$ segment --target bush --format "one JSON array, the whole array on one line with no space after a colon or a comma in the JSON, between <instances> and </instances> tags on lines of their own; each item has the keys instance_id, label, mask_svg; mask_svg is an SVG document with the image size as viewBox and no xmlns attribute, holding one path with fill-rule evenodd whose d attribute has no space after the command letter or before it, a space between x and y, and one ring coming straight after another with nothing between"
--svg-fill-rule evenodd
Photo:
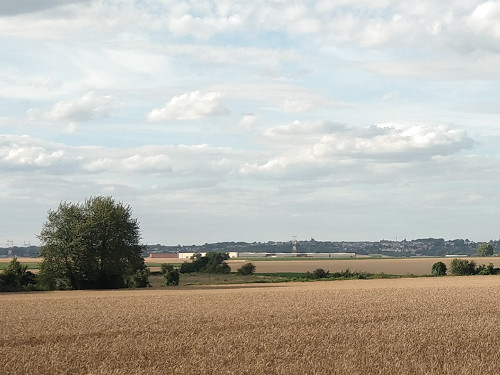
<instances>
[{"instance_id":1,"label":"bush","mask_svg":"<svg viewBox=\"0 0 500 375\"><path fill-rule=\"evenodd\" d=\"M162 264L161 267L161 273L163 274L164 280L164 285L167 286L178 286L179 284L180 275L179 270L175 269L173 265L167 264Z\"/></svg>"},{"instance_id":2,"label":"bush","mask_svg":"<svg viewBox=\"0 0 500 375\"><path fill-rule=\"evenodd\" d=\"M0 291L11 291L32 290L36 289L36 276L32 272L27 270L28 269L28 265L22 265L15 256L11 261L7 267L0 275Z\"/></svg>"},{"instance_id":3,"label":"bush","mask_svg":"<svg viewBox=\"0 0 500 375\"><path fill-rule=\"evenodd\" d=\"M324 269L320 268L313 270L313 273L308 272L306 273L306 277L312 279L317 279L328 278L330 275L329 271L325 271Z\"/></svg>"},{"instance_id":4,"label":"bush","mask_svg":"<svg viewBox=\"0 0 500 375\"><path fill-rule=\"evenodd\" d=\"M173 265L165 263L164 263L160 265L160 273L163 275L170 271L172 271L174 269Z\"/></svg>"},{"instance_id":5,"label":"bush","mask_svg":"<svg viewBox=\"0 0 500 375\"><path fill-rule=\"evenodd\" d=\"M339 278L351 279L354 278L359 278L358 276L361 274L351 272L349 268L347 268L347 269L333 274L332 276Z\"/></svg>"},{"instance_id":6,"label":"bush","mask_svg":"<svg viewBox=\"0 0 500 375\"><path fill-rule=\"evenodd\" d=\"M229 259L229 255L227 253L219 252L210 252L203 256L199 253L193 255L191 263L186 262L181 265L180 269L180 273L191 273L195 272L216 273L223 274L232 272L230 266L223 261Z\"/></svg>"},{"instance_id":7,"label":"bush","mask_svg":"<svg viewBox=\"0 0 500 375\"><path fill-rule=\"evenodd\" d=\"M451 263L451 274L454 275L472 275L476 274L476 264L475 262L471 260L471 261L464 259L453 259Z\"/></svg>"},{"instance_id":8,"label":"bush","mask_svg":"<svg viewBox=\"0 0 500 375\"><path fill-rule=\"evenodd\" d=\"M432 275L437 276L445 276L447 271L447 267L444 263L440 261L433 264L431 272Z\"/></svg>"},{"instance_id":9,"label":"bush","mask_svg":"<svg viewBox=\"0 0 500 375\"><path fill-rule=\"evenodd\" d=\"M250 263L246 263L240 267L237 271L238 274L243 275L252 275L255 271L256 266L254 264Z\"/></svg>"},{"instance_id":10,"label":"bush","mask_svg":"<svg viewBox=\"0 0 500 375\"><path fill-rule=\"evenodd\" d=\"M130 286L134 288L139 288L150 287L151 285L149 281L149 277L150 273L149 269L145 268L143 269L139 269L132 275L131 279Z\"/></svg>"},{"instance_id":11,"label":"bush","mask_svg":"<svg viewBox=\"0 0 500 375\"><path fill-rule=\"evenodd\" d=\"M476 271L478 275L496 275L500 273L500 268L495 268L493 264L491 263L490 263L486 266L487 265L482 265L478 266Z\"/></svg>"},{"instance_id":12,"label":"bush","mask_svg":"<svg viewBox=\"0 0 500 375\"><path fill-rule=\"evenodd\" d=\"M191 273L198 272L199 270L194 263L191 263L185 262L183 263L182 263L179 269L180 273Z\"/></svg>"}]
</instances>

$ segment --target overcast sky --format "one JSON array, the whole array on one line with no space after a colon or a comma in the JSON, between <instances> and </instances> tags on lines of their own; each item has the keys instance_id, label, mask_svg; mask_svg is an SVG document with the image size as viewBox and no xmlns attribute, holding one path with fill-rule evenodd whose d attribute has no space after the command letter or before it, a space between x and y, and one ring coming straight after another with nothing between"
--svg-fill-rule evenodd
<instances>
[{"instance_id":1,"label":"overcast sky","mask_svg":"<svg viewBox=\"0 0 500 375\"><path fill-rule=\"evenodd\" d=\"M342 241L438 237L486 241L500 237L500 2L467 0L406 2L394 0L289 1L283 0L228 1L126 0L103 1L29 0L0 1L0 247L12 240L17 245L38 244L37 237L49 209L56 209L60 201L82 202L90 196L109 195L131 207L140 224L144 243L172 245L225 241L287 241L291 238Z\"/></svg>"}]
</instances>

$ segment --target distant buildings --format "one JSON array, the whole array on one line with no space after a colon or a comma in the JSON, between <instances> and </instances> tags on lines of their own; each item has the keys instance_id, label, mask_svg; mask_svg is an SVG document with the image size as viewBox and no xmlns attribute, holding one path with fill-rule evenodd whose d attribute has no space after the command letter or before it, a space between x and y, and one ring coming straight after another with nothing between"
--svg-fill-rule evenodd
<instances>
[{"instance_id":1,"label":"distant buildings","mask_svg":"<svg viewBox=\"0 0 500 375\"><path fill-rule=\"evenodd\" d=\"M336 259L345 258L355 258L357 254L353 253L291 253L278 253L256 252L229 252L229 257L232 258L284 258L292 257L301 258L338 258ZM178 253L150 253L149 258L178 259L189 259L196 253L190 252L180 252ZM203 256L207 253L199 253Z\"/></svg>"}]
</instances>

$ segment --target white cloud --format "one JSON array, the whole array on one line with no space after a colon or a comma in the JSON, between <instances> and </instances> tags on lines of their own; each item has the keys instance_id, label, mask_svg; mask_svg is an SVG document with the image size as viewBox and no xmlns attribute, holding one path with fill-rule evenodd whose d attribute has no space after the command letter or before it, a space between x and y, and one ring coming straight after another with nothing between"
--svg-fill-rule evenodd
<instances>
[{"instance_id":1,"label":"white cloud","mask_svg":"<svg viewBox=\"0 0 500 375\"><path fill-rule=\"evenodd\" d=\"M312 110L315 108L317 104L307 100L301 99L303 100L297 99L285 99L282 105L283 110L288 113L303 112Z\"/></svg>"},{"instance_id":2,"label":"white cloud","mask_svg":"<svg viewBox=\"0 0 500 375\"><path fill-rule=\"evenodd\" d=\"M209 115L218 114L224 111L224 110L221 104L222 94L219 92L210 92L203 94L199 91L195 91L173 97L164 107L153 109L148 115L148 120L152 122L157 122L175 120L193 120L202 118Z\"/></svg>"},{"instance_id":3,"label":"white cloud","mask_svg":"<svg viewBox=\"0 0 500 375\"><path fill-rule=\"evenodd\" d=\"M356 158L369 158L381 160L388 158L392 161L402 161L423 158L430 158L434 156L452 154L471 147L473 142L464 131L453 129L440 125L436 126L420 125L401 126L396 124L381 124L362 129L352 129L348 131L323 135L313 147L315 154L322 157L340 155Z\"/></svg>"},{"instance_id":4,"label":"white cloud","mask_svg":"<svg viewBox=\"0 0 500 375\"><path fill-rule=\"evenodd\" d=\"M3 17L0 26L0 34L35 40L51 39L60 41L69 38L76 38L81 40L97 38L119 32L129 28L145 18L146 14L131 2L117 6L110 3L98 1L68 1L58 6L48 7L38 12L20 12L9 17Z\"/></svg>"},{"instance_id":5,"label":"white cloud","mask_svg":"<svg viewBox=\"0 0 500 375\"><path fill-rule=\"evenodd\" d=\"M62 199L83 199L90 195L111 193L141 210L141 216L156 218L143 228L161 241L171 241L183 225L188 229L179 242L189 242L196 231L205 243L213 232L223 239L251 236L237 218L274 240L276 223L282 226L280 233L288 233L294 225L323 225L322 235L329 238L333 222L349 222L343 233L372 231L371 225L363 226L355 211L374 218L371 223L425 216L432 206L432 219L414 223L428 229L432 220L448 221L445 212L462 209L484 215L488 223L476 221L461 228L493 228L499 218L490 213L499 174L498 149L498 81L500 77L499 1L469 0L403 2L394 0L235 1L151 0L102 1L20 0L0 5L0 31L4 58L0 59L0 123L3 132L23 135L0 136L1 202L7 218L18 211L13 202L27 202L23 217L32 217L34 199L43 213ZM43 124L54 123L65 132L74 133L83 121L90 121L81 137L69 136ZM198 120L187 128L180 120ZM225 112L232 114L214 120L213 115ZM165 222L177 224L173 234ZM391 214L385 210L396 197ZM382 229L369 236L383 236ZM455 230L437 234L446 237ZM467 215L450 215L465 220Z\"/></svg>"},{"instance_id":6,"label":"white cloud","mask_svg":"<svg viewBox=\"0 0 500 375\"><path fill-rule=\"evenodd\" d=\"M250 113L245 113L239 121L238 123L238 127L240 127L244 129L250 129L254 127L257 122L258 118L254 114Z\"/></svg>"},{"instance_id":7,"label":"white cloud","mask_svg":"<svg viewBox=\"0 0 500 375\"><path fill-rule=\"evenodd\" d=\"M26 167L35 167L45 168L63 160L65 154L65 150L54 145L55 147L48 148L41 142L34 142L29 136L22 136L0 135L0 164L9 169L23 169Z\"/></svg>"},{"instance_id":8,"label":"white cloud","mask_svg":"<svg viewBox=\"0 0 500 375\"><path fill-rule=\"evenodd\" d=\"M479 48L483 48L487 50L498 52L500 51L499 45L500 39L500 3L497 1L488 1L478 5L467 19L466 24L468 28L476 37L469 44L470 48L474 50Z\"/></svg>"},{"instance_id":9,"label":"white cloud","mask_svg":"<svg viewBox=\"0 0 500 375\"><path fill-rule=\"evenodd\" d=\"M480 57L476 52L471 54L458 57L454 56L444 57L440 59L427 60L409 59L395 59L380 61L367 61L359 63L359 67L376 73L385 76L416 77L420 79L428 79L441 81L446 80L457 80L466 81L476 79L481 80L500 79L500 72L497 67L500 62L500 55L488 55Z\"/></svg>"},{"instance_id":10,"label":"white cloud","mask_svg":"<svg viewBox=\"0 0 500 375\"><path fill-rule=\"evenodd\" d=\"M401 163L409 165L414 162L425 160L431 162L434 158L444 155L451 155L472 147L475 143L464 131L440 125L433 126L420 124L404 126L396 124L380 124L365 128L350 128L340 125L320 122L316 123L302 123L297 121L288 125L267 129L263 133L264 137L272 141L278 153L266 161L247 163L239 169L243 175L260 174L267 174L277 176L294 175L292 176L309 175L314 169L317 176L324 176L332 173L332 168L348 166L354 170L361 171L367 162L374 168L371 173L376 171L377 166L382 166L387 163Z\"/></svg>"},{"instance_id":11,"label":"white cloud","mask_svg":"<svg viewBox=\"0 0 500 375\"><path fill-rule=\"evenodd\" d=\"M163 50L174 55L185 55L189 56L196 61L224 66L228 66L236 64L247 65L267 70L276 68L285 63L289 63L303 60L303 57L297 51L290 49L275 50L271 48L248 46L226 46L210 45L188 44L173 44L168 46L152 45L150 49L157 50Z\"/></svg>"},{"instance_id":12,"label":"white cloud","mask_svg":"<svg viewBox=\"0 0 500 375\"><path fill-rule=\"evenodd\" d=\"M324 121L308 122L302 122L297 120L287 125L281 125L265 129L262 134L265 137L269 138L273 141L281 139L286 139L287 142L290 142L290 137L300 141L308 137L321 135L334 132L342 131L346 128L342 125Z\"/></svg>"},{"instance_id":13,"label":"white cloud","mask_svg":"<svg viewBox=\"0 0 500 375\"><path fill-rule=\"evenodd\" d=\"M130 173L150 177L134 179L136 184L149 183L152 176L158 174L160 180L167 176L173 181L202 179L213 183L218 180L233 179L237 176L251 176L257 173L281 176L290 174L313 175L322 178L330 176L333 167L338 168L351 167L354 174L364 170L363 163L370 162L375 171L387 163L411 164L416 161L426 160L430 162L441 155L451 155L472 146L473 142L465 132L443 126L418 125L402 126L391 124L378 125L367 128L351 128L329 123L295 123L266 130L264 138L273 140L272 146L258 152L217 147L206 145L150 146L116 149L100 147L73 147L45 142L25 136L2 136L0 146L0 162L10 169L29 167L44 168L46 173L60 174L62 168L68 168L65 173L72 176L95 174L117 181L130 180Z\"/></svg>"},{"instance_id":14,"label":"white cloud","mask_svg":"<svg viewBox=\"0 0 500 375\"><path fill-rule=\"evenodd\" d=\"M208 39L215 34L237 29L241 23L241 18L237 15L231 15L227 17L215 17L211 16L203 17L195 17L189 14L185 14L180 17L171 19L169 23L170 29L174 34L183 35L192 35L200 39Z\"/></svg>"},{"instance_id":15,"label":"white cloud","mask_svg":"<svg viewBox=\"0 0 500 375\"><path fill-rule=\"evenodd\" d=\"M110 96L98 96L93 92L88 92L85 95L78 99L69 101L60 101L54 104L51 109L45 111L38 109L30 109L28 112L29 117L33 119L40 117L49 121L71 121L80 122L89 120L96 117L108 116L109 112L113 107L113 98Z\"/></svg>"}]
</instances>

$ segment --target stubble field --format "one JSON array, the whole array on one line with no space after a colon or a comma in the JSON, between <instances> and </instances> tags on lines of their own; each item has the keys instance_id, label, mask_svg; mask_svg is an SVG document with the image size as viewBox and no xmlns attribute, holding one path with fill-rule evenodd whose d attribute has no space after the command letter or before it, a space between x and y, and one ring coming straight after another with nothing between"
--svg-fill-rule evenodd
<instances>
[{"instance_id":1,"label":"stubble field","mask_svg":"<svg viewBox=\"0 0 500 375\"><path fill-rule=\"evenodd\" d=\"M0 374L138 374L155 373L178 374L500 374L500 352L497 347L500 334L500 277L496 276L458 277L378 280L361 280L240 286L229 286L152 290L88 291L0 294L0 312L2 319Z\"/></svg>"},{"instance_id":2,"label":"stubble field","mask_svg":"<svg viewBox=\"0 0 500 375\"><path fill-rule=\"evenodd\" d=\"M242 265L250 261L256 266L256 273L303 272L311 272L318 268L322 268L331 272L338 272L349 269L353 272L382 273L398 275L426 275L430 274L432 266L435 262L441 261L445 263L449 270L452 258L367 258L345 259L306 259L286 260L272 259L249 260L239 259L232 259L227 261L234 273ZM159 271L161 267L152 265L157 265L161 263L175 263L179 264L187 260L182 259L160 258L145 258L146 264L153 271ZM493 263L495 267L500 267L500 257L483 257L477 258L471 257L467 257L468 260L473 260L478 264L484 264ZM40 258L17 258L21 263L33 265L38 264L43 260ZM10 262L11 258L0 258L0 269L2 264Z\"/></svg>"}]
</instances>

